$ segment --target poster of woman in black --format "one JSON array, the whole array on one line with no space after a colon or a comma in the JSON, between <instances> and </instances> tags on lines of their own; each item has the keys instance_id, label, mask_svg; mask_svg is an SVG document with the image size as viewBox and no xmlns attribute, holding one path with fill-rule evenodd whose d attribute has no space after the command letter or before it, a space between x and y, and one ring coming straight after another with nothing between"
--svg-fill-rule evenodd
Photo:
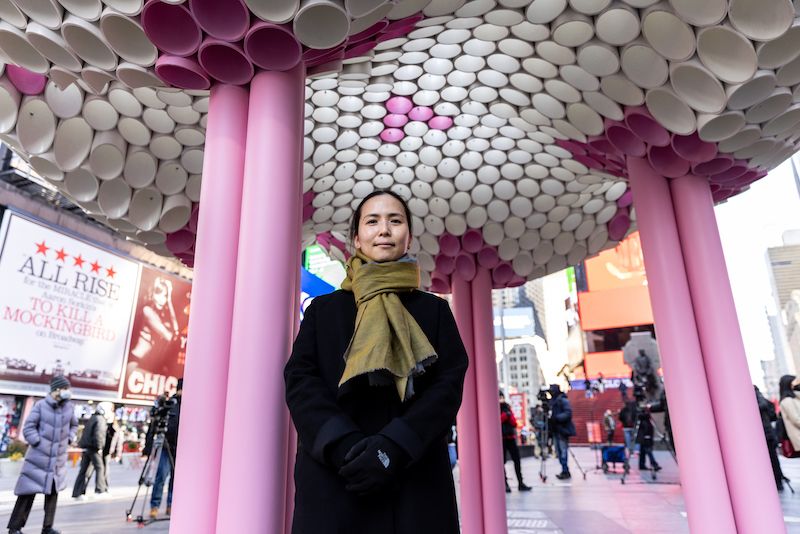
<instances>
[{"instance_id":1,"label":"poster of woman in black","mask_svg":"<svg viewBox=\"0 0 800 534\"><path fill-rule=\"evenodd\" d=\"M132 399L151 400L163 392L172 393L177 383L177 379L183 376L186 343L188 328L189 305L191 296L191 283L181 278L150 269L142 269L136 312L134 319L124 389L124 396Z\"/></svg>"}]
</instances>

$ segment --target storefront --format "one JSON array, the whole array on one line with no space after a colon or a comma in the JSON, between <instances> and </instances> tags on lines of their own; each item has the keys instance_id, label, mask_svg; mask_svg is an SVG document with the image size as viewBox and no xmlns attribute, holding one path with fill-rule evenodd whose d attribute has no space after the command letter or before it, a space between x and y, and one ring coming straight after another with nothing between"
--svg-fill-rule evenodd
<instances>
[{"instance_id":1,"label":"storefront","mask_svg":"<svg viewBox=\"0 0 800 534\"><path fill-rule=\"evenodd\" d=\"M150 408L157 395L174 393L178 380L183 374L192 282L145 265L117 252L41 222L25 214L8 209L3 212L0 227L0 279L5 290L0 295L0 338L4 339L0 355L0 455L5 454L15 439L21 439L21 425L34 403L48 393L50 379L55 375L65 375L72 383L77 415L83 422L95 411L97 401L113 401L118 425L126 433L125 450L135 451L144 438Z\"/></svg>"}]
</instances>

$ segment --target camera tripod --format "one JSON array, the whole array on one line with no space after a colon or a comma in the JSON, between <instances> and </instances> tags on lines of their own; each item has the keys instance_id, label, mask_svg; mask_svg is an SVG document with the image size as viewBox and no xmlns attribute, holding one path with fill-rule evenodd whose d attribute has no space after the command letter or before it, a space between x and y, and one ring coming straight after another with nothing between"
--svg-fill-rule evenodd
<instances>
[{"instance_id":1,"label":"camera tripod","mask_svg":"<svg viewBox=\"0 0 800 534\"><path fill-rule=\"evenodd\" d=\"M542 431L542 444L540 444L541 452L541 458L540 463L539 476L542 482L546 483L548 477L547 474L547 467L546 463L547 457L547 452L549 436L549 424L546 423ZM586 473L578 461L572 449L568 447L568 451L582 475L584 481L586 479ZM548 419L546 415L546 422Z\"/></svg>"},{"instance_id":2,"label":"camera tripod","mask_svg":"<svg viewBox=\"0 0 800 534\"><path fill-rule=\"evenodd\" d=\"M158 521L164 521L170 518L150 518L145 516L145 509L150 489L153 485L158 471L162 455L166 453L169 460L171 476L174 476L174 456L169 444L166 439L166 420L163 424L159 423L153 442L151 450L148 456L139 478L139 485L131 505L126 511L126 518L128 522L135 521L140 527L148 525ZM134 519L133 514L138 498L143 486L146 487L145 495L141 503L141 508L139 514Z\"/></svg>"},{"instance_id":3,"label":"camera tripod","mask_svg":"<svg viewBox=\"0 0 800 534\"><path fill-rule=\"evenodd\" d=\"M653 428L654 438L657 437L660 442L666 445L666 447L676 464L678 463L675 451L673 446L668 439L666 433L661 432L649 411L638 414L635 426L633 431L631 447L627 450L627 458L629 465L633 452L634 446L633 442L637 439L643 418L646 417ZM669 484L679 484L675 482L657 482L657 471L651 468L652 483ZM630 467L624 471L621 481L622 484L626 484L626 480L630 472ZM642 454L641 447L640 454Z\"/></svg>"}]
</instances>

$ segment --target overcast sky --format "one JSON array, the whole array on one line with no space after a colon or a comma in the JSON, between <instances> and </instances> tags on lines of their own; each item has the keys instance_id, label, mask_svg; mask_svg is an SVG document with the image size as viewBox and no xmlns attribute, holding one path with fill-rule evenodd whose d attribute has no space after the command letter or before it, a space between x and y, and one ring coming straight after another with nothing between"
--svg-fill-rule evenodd
<instances>
[{"instance_id":1,"label":"overcast sky","mask_svg":"<svg viewBox=\"0 0 800 534\"><path fill-rule=\"evenodd\" d=\"M777 313L770 285L766 255L767 248L782 245L782 235L785 230L800 229L800 196L795 185L791 164L789 160L771 172L768 176L752 185L750 190L717 207L716 212L723 246L750 368L755 383L760 384L762 380L760 360L773 358L774 352L770 330L766 313Z\"/></svg>"}]
</instances>

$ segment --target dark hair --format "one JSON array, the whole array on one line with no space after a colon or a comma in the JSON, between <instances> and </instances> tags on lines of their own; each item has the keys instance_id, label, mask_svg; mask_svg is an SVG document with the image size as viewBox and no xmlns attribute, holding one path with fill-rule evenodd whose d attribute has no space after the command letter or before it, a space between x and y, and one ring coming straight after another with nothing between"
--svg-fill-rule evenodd
<instances>
[{"instance_id":1,"label":"dark hair","mask_svg":"<svg viewBox=\"0 0 800 534\"><path fill-rule=\"evenodd\" d=\"M796 397L792 387L792 382L797 378L793 375L783 375L779 381L779 391L780 399L782 400L787 397Z\"/></svg>"},{"instance_id":2,"label":"dark hair","mask_svg":"<svg viewBox=\"0 0 800 534\"><path fill-rule=\"evenodd\" d=\"M382 195L388 195L398 200L403 207L407 219L407 223L409 227L409 232L413 232L412 223L412 218L410 210L406 201L398 194L392 190L377 189L372 192L363 198L361 202L355 210L352 217L348 236L351 247L352 246L357 235L360 221L362 208L367 201L374 197Z\"/></svg>"}]
</instances>

